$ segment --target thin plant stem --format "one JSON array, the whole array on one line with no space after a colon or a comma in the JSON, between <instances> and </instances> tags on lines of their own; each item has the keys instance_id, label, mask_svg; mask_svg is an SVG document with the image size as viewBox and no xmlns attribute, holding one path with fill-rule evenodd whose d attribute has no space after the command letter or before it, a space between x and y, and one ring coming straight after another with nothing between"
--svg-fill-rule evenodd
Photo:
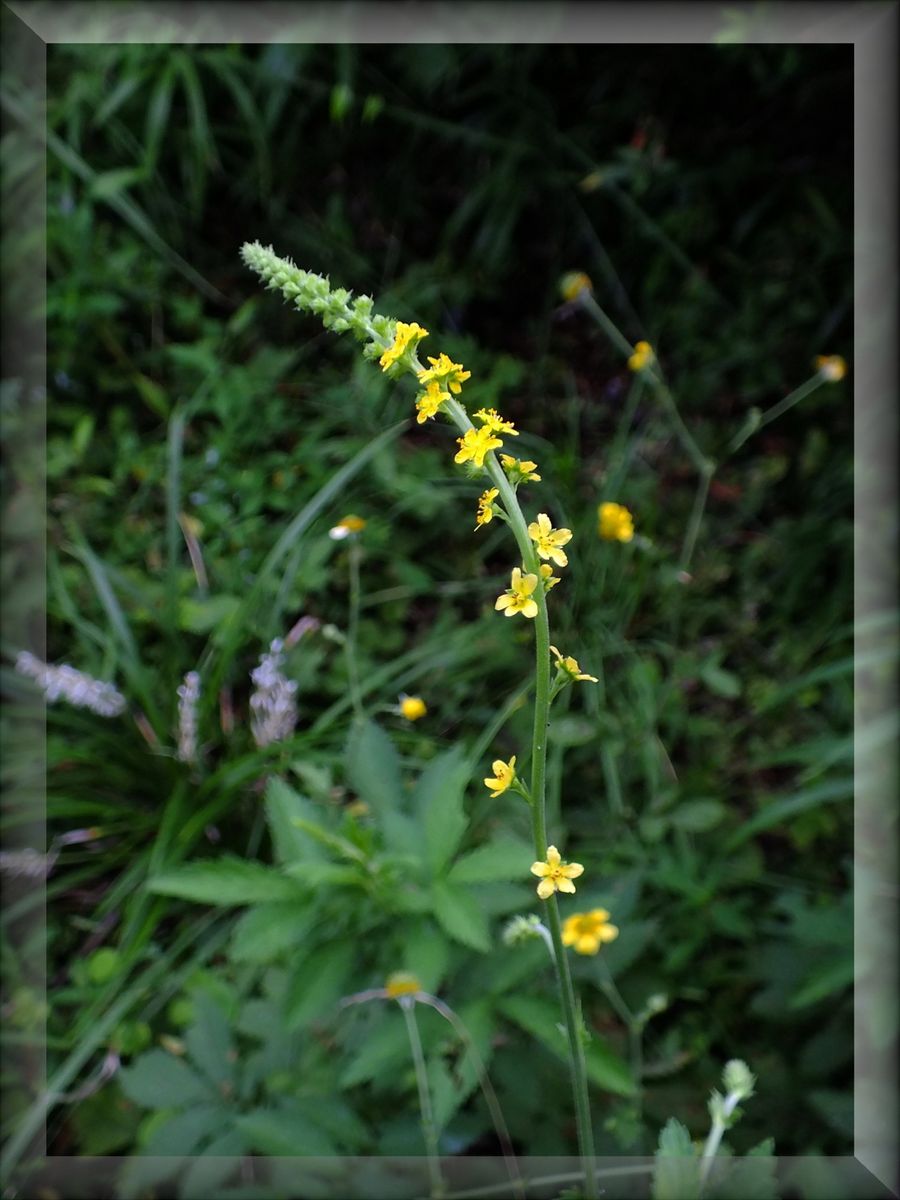
<instances>
[{"instance_id":1,"label":"thin plant stem","mask_svg":"<svg viewBox=\"0 0 900 1200\"><path fill-rule=\"evenodd\" d=\"M493 1121L516 1195L524 1198L525 1191L508 1128L499 1102L482 1059L466 1026L454 1011L436 996L421 992L416 995L416 999L431 1006L451 1025L464 1044L472 1060L482 1091Z\"/></svg>"},{"instance_id":2,"label":"thin plant stem","mask_svg":"<svg viewBox=\"0 0 900 1200\"><path fill-rule=\"evenodd\" d=\"M704 469L700 475L682 547L679 563L680 571L686 571L690 563L696 543L705 509L713 473L711 463L708 469Z\"/></svg>"},{"instance_id":3,"label":"thin plant stem","mask_svg":"<svg viewBox=\"0 0 900 1200\"><path fill-rule=\"evenodd\" d=\"M780 401L762 413L754 409L748 416L743 427L734 436L728 444L727 449L728 454L732 454L746 442L758 430L782 415L795 405L818 389L825 381L821 373L817 373L796 388Z\"/></svg>"},{"instance_id":4,"label":"thin plant stem","mask_svg":"<svg viewBox=\"0 0 900 1200\"><path fill-rule=\"evenodd\" d=\"M405 996L398 999L406 1023L418 1090L423 1134L428 1162L432 1200L437 1200L444 1195L444 1185L441 1173L437 1134L433 1116L424 1057L414 1010L414 999L410 996Z\"/></svg>"},{"instance_id":5,"label":"thin plant stem","mask_svg":"<svg viewBox=\"0 0 900 1200\"><path fill-rule=\"evenodd\" d=\"M707 1138L701 1155L700 1176L700 1188L701 1196L718 1150L726 1125L725 1121L718 1116L714 1116L709 1134ZM723 1116L727 1119L739 1102L740 1097L734 1093L730 1093L725 1099L722 1106Z\"/></svg>"},{"instance_id":6,"label":"thin plant stem","mask_svg":"<svg viewBox=\"0 0 900 1200\"><path fill-rule=\"evenodd\" d=\"M594 1149L586 1071L580 1025L568 963L562 943L560 922L556 899L553 895L547 902L549 925L554 948L554 963L569 1047L579 1149L584 1164L586 1200L596 1200L598 1195L594 1158ZM546 818L546 761L550 698L550 658L549 623L545 591L540 583L533 594L539 610L535 618L535 698L531 768L531 798L534 847L537 859L545 860L547 851ZM516 539L526 571L540 577L540 561L529 536L526 522L515 491L492 452L484 458L484 466L501 496L510 527ZM451 399L445 403L445 410L462 432L474 427L460 403Z\"/></svg>"}]
</instances>

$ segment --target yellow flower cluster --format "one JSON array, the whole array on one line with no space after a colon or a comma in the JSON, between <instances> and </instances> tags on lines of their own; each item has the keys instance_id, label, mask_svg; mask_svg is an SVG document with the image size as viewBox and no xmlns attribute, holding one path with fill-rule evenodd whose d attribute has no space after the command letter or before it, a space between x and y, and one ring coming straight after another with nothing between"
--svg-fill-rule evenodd
<instances>
[{"instance_id":1,"label":"yellow flower cluster","mask_svg":"<svg viewBox=\"0 0 900 1200\"><path fill-rule=\"evenodd\" d=\"M818 355L814 360L814 365L816 369L827 382L837 382L843 379L846 374L847 366L845 361L841 356L835 355L828 356Z\"/></svg>"},{"instance_id":2,"label":"yellow flower cluster","mask_svg":"<svg viewBox=\"0 0 900 1200\"><path fill-rule=\"evenodd\" d=\"M491 522L494 516L494 502L499 493L498 488L491 488L482 493L479 499L476 517L476 530L482 526Z\"/></svg>"},{"instance_id":3,"label":"yellow flower cluster","mask_svg":"<svg viewBox=\"0 0 900 1200\"><path fill-rule=\"evenodd\" d=\"M379 360L382 370L386 371L401 359L408 349L415 348L419 341L430 335L427 331L416 323L406 323L397 321L395 329L393 343L381 356Z\"/></svg>"},{"instance_id":4,"label":"yellow flower cluster","mask_svg":"<svg viewBox=\"0 0 900 1200\"><path fill-rule=\"evenodd\" d=\"M598 678L582 672L579 664L575 658L570 656L564 657L556 647L551 645L550 649L555 657L557 667L574 681L588 681L598 683Z\"/></svg>"},{"instance_id":5,"label":"yellow flower cluster","mask_svg":"<svg viewBox=\"0 0 900 1200\"><path fill-rule=\"evenodd\" d=\"M491 797L495 798L507 791L514 781L516 776L515 768L516 758L514 754L508 763L501 760L496 760L492 763L493 777L484 779L484 784L491 792Z\"/></svg>"}]
</instances>

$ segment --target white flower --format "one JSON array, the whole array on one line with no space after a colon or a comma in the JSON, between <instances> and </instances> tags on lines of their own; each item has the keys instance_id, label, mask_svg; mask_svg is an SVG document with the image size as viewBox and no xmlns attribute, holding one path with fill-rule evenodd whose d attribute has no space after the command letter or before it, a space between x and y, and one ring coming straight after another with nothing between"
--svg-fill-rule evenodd
<instances>
[{"instance_id":1,"label":"white flower","mask_svg":"<svg viewBox=\"0 0 900 1200\"><path fill-rule=\"evenodd\" d=\"M294 731L298 717L294 695L298 685L284 676L281 671L284 660L283 643L279 638L271 642L269 652L262 656L258 667L251 672L251 679L255 686L255 690L250 699L251 717L251 731L258 747L284 740Z\"/></svg>"},{"instance_id":2,"label":"white flower","mask_svg":"<svg viewBox=\"0 0 900 1200\"><path fill-rule=\"evenodd\" d=\"M21 674L33 679L44 692L46 699L50 703L63 699L76 706L86 708L104 717L116 717L126 710L126 700L111 683L97 680L65 664L58 666L46 664L27 651L21 651L16 659L16 670Z\"/></svg>"},{"instance_id":3,"label":"white flower","mask_svg":"<svg viewBox=\"0 0 900 1200\"><path fill-rule=\"evenodd\" d=\"M176 689L179 698L178 711L178 749L177 756L180 761L194 764L198 758L197 735L197 708L200 692L200 675L195 671L190 671L185 675L183 684Z\"/></svg>"}]
</instances>

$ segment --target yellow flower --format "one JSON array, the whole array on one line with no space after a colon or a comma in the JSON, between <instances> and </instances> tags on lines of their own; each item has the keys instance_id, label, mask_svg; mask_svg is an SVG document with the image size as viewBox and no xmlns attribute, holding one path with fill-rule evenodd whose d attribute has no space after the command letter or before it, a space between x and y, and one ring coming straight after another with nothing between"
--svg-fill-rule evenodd
<instances>
[{"instance_id":1,"label":"yellow flower","mask_svg":"<svg viewBox=\"0 0 900 1200\"><path fill-rule=\"evenodd\" d=\"M431 364L431 368L418 372L417 377L420 383L427 383L431 381L436 381L447 386L452 393L456 395L460 393L462 383L470 378L471 372L465 371L462 364L453 363L449 356L442 352L437 358L429 357L427 361Z\"/></svg>"},{"instance_id":2,"label":"yellow flower","mask_svg":"<svg viewBox=\"0 0 900 1200\"><path fill-rule=\"evenodd\" d=\"M519 460L509 455L502 454L500 458L501 463L512 483L541 481L541 476L536 473L538 464L525 460Z\"/></svg>"},{"instance_id":3,"label":"yellow flower","mask_svg":"<svg viewBox=\"0 0 900 1200\"><path fill-rule=\"evenodd\" d=\"M598 511L599 523L598 532L600 537L606 540L618 540L622 542L630 542L634 535L634 528L632 515L627 508L616 503L606 502L599 506Z\"/></svg>"},{"instance_id":4,"label":"yellow flower","mask_svg":"<svg viewBox=\"0 0 900 1200\"><path fill-rule=\"evenodd\" d=\"M574 657L564 657L556 647L551 645L550 650L555 656L557 666L573 679L577 681L589 681L597 683L598 679L588 674L581 672L580 666Z\"/></svg>"},{"instance_id":5,"label":"yellow flower","mask_svg":"<svg viewBox=\"0 0 900 1200\"><path fill-rule=\"evenodd\" d=\"M847 368L845 360L839 355L825 356L819 355L814 360L814 366L827 382L837 382L844 378Z\"/></svg>"},{"instance_id":6,"label":"yellow flower","mask_svg":"<svg viewBox=\"0 0 900 1200\"><path fill-rule=\"evenodd\" d=\"M507 790L512 784L515 778L515 768L516 758L514 754L507 764L502 760L495 760L492 764L494 778L485 778L483 782L491 792L492 798L496 798Z\"/></svg>"},{"instance_id":7,"label":"yellow flower","mask_svg":"<svg viewBox=\"0 0 900 1200\"><path fill-rule=\"evenodd\" d=\"M482 409L475 413L476 418L482 421L483 425L488 429L494 432L501 432L508 433L515 436L519 435L513 424L502 419L495 409Z\"/></svg>"},{"instance_id":8,"label":"yellow flower","mask_svg":"<svg viewBox=\"0 0 900 1200\"><path fill-rule=\"evenodd\" d=\"M521 569L517 567L512 570L511 579L511 587L496 600L495 607L497 611L505 610L505 616L510 617L518 613L530 619L535 617L538 612L538 605L531 597L537 585L538 577L532 574L522 575Z\"/></svg>"},{"instance_id":9,"label":"yellow flower","mask_svg":"<svg viewBox=\"0 0 900 1200\"><path fill-rule=\"evenodd\" d=\"M493 503L499 493L498 488L491 488L482 493L481 497L479 498L476 519L476 529L490 522L494 517Z\"/></svg>"},{"instance_id":10,"label":"yellow flower","mask_svg":"<svg viewBox=\"0 0 900 1200\"><path fill-rule=\"evenodd\" d=\"M567 544L573 536L571 530L565 529L554 530L546 513L540 513L536 522L532 522L528 527L528 533L535 545L540 558L551 560L560 566L566 566L568 562L567 556L561 547Z\"/></svg>"},{"instance_id":11,"label":"yellow flower","mask_svg":"<svg viewBox=\"0 0 900 1200\"><path fill-rule=\"evenodd\" d=\"M385 990L391 999L422 992L422 985L416 976L408 972L395 972L390 975L386 981Z\"/></svg>"},{"instance_id":12,"label":"yellow flower","mask_svg":"<svg viewBox=\"0 0 900 1200\"><path fill-rule=\"evenodd\" d=\"M455 463L462 463L471 460L476 467L483 467L484 457L491 450L498 448L503 444L501 439L494 437L492 432L488 427L484 426L478 429L467 429L463 437L457 439L460 448L454 458Z\"/></svg>"},{"instance_id":13,"label":"yellow flower","mask_svg":"<svg viewBox=\"0 0 900 1200\"><path fill-rule=\"evenodd\" d=\"M347 537L360 532L365 528L366 523L365 519L353 514L348 514L341 519L336 525L329 530L329 536L334 540L342 540Z\"/></svg>"},{"instance_id":14,"label":"yellow flower","mask_svg":"<svg viewBox=\"0 0 900 1200\"><path fill-rule=\"evenodd\" d=\"M585 291L590 293L593 289L592 280L583 272L569 272L560 281L560 290L563 297L566 301L572 301L579 297Z\"/></svg>"},{"instance_id":15,"label":"yellow flower","mask_svg":"<svg viewBox=\"0 0 900 1200\"><path fill-rule=\"evenodd\" d=\"M562 932L562 941L564 946L573 946L576 952L585 955L593 955L599 952L601 944L613 941L618 935L619 929L609 922L609 911L599 908L586 913L573 914L564 921Z\"/></svg>"},{"instance_id":16,"label":"yellow flower","mask_svg":"<svg viewBox=\"0 0 900 1200\"><path fill-rule=\"evenodd\" d=\"M564 864L556 847L552 845L548 847L546 861L533 863L530 869L532 874L542 878L537 887L537 893L541 899L547 899L556 891L572 893L576 890L572 880L580 876L584 870L583 865L576 863Z\"/></svg>"},{"instance_id":17,"label":"yellow flower","mask_svg":"<svg viewBox=\"0 0 900 1200\"><path fill-rule=\"evenodd\" d=\"M401 695L400 700L400 709L401 715L409 721L414 722L427 714L427 708L424 702L420 697L414 696Z\"/></svg>"},{"instance_id":18,"label":"yellow flower","mask_svg":"<svg viewBox=\"0 0 900 1200\"><path fill-rule=\"evenodd\" d=\"M540 574L543 584L545 592L549 592L550 589L560 582L560 577L554 576L552 572L552 568L549 564L545 563L540 565Z\"/></svg>"},{"instance_id":19,"label":"yellow flower","mask_svg":"<svg viewBox=\"0 0 900 1200\"><path fill-rule=\"evenodd\" d=\"M396 325L393 344L384 352L379 360L381 367L385 371L400 359L409 347L414 347L421 340L429 335L427 330L415 323L408 324L398 321Z\"/></svg>"},{"instance_id":20,"label":"yellow flower","mask_svg":"<svg viewBox=\"0 0 900 1200\"><path fill-rule=\"evenodd\" d=\"M628 358L628 367L633 371L638 371L642 370L652 362L654 357L653 351L649 343L645 341L639 341L634 348L634 353Z\"/></svg>"},{"instance_id":21,"label":"yellow flower","mask_svg":"<svg viewBox=\"0 0 900 1200\"><path fill-rule=\"evenodd\" d=\"M435 416L444 402L450 398L450 392L441 389L440 384L435 380L430 380L424 392L419 393L416 401L417 423L422 424L426 420Z\"/></svg>"}]
</instances>

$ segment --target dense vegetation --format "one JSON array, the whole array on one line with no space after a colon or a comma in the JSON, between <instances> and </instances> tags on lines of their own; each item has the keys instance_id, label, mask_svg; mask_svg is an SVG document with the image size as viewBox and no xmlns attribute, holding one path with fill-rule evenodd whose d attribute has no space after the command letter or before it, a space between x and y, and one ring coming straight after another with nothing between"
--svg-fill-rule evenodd
<instances>
[{"instance_id":1,"label":"dense vegetation","mask_svg":"<svg viewBox=\"0 0 900 1200\"><path fill-rule=\"evenodd\" d=\"M418 321L470 372L473 405L496 406L523 431L515 452L540 464L539 506L574 532L566 581L554 594L554 640L601 681L566 693L552 723L549 771L552 835L590 866L576 908L607 907L620 934L599 956L573 957L587 1027L598 1154L651 1154L669 1116L704 1138L707 1097L728 1058L744 1058L758 1082L731 1143L737 1154L773 1135L779 1155L847 1154L851 1140L852 436L849 382L825 384L769 425L745 426L811 377L817 354L850 355L850 50L815 46L51 46L49 50L47 658L117 684L130 710L110 719L61 703L48 708L47 823L61 847L48 879L48 1014L21 981L41 946L15 939L28 890L8 909L10 1024L25 1043L46 1025L51 1088L73 1097L48 1115L51 1153L196 1155L183 1195L231 1194L209 1155L421 1154L418 1097L402 1020L391 1003L338 1007L338 1001L408 969L463 1017L488 1071L521 1155L573 1153L571 1104L544 946L504 944L503 926L540 906L512 851L528 841L528 813L514 796L490 800L481 778L529 743L530 629L493 612L511 565L500 521L473 533L476 487L454 463L447 428L411 421L411 391L259 286L237 256L242 241L255 238L405 321ZM419 1020L445 1155L498 1151L472 1054L430 1009ZM313 617L286 652L300 717L289 738L258 747L251 733L250 671L304 617ZM624 355L584 306L562 299L559 280L569 270L588 272L597 302L629 340L652 343L675 401L634 390ZM190 670L201 674L198 762L177 758L178 686ZM637 536L627 545L597 537L597 505L611 499L632 511ZM7 1136L35 1100L24 1084L9 1093ZM37 705L35 690L9 668L4 686L22 707ZM717 467L704 493L683 431ZM397 710L401 693L422 696L428 713L411 723ZM328 536L348 512L367 522L354 538ZM121 1064L101 1086L89 1087L110 1050ZM153 1183L132 1158L131 1195ZM697 502L703 508L694 548L684 546Z\"/></svg>"}]
</instances>

